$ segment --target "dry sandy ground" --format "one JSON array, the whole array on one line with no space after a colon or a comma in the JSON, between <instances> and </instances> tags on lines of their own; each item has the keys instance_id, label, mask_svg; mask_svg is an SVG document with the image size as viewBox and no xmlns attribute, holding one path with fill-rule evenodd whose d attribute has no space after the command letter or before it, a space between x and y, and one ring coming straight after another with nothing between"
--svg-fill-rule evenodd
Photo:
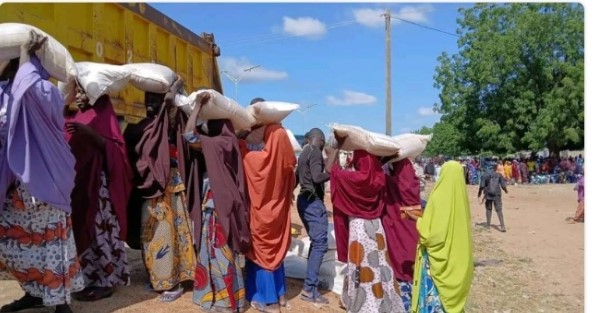
<instances>
[{"instance_id":1,"label":"dry sandy ground","mask_svg":"<svg viewBox=\"0 0 603 313\"><path fill-rule=\"evenodd\" d=\"M473 186L468 187L474 225L474 258L476 263L475 274L470 297L466 309L467 313L556 312L584 312L584 224L566 224L565 218L573 215L576 205L576 196L571 185L567 185L511 186L509 195L504 195L503 204L508 233L501 233L494 228L488 233L481 225L485 220L485 212L477 200L477 188ZM119 289L112 298L89 304L74 302L72 306L77 313L142 312L165 313L196 311L191 299L190 291L174 303L164 304L158 301L155 294L144 287L145 274L139 251L129 251L133 285ZM337 306L338 296L332 292L325 295L332 301L329 306L318 309L299 299L302 281L289 279L287 295L293 306L292 312L344 312ZM19 286L14 282L0 281L0 306L22 296ZM294 208L292 214L293 223L301 225L297 212ZM31 310L30 312L48 312L48 310ZM492 222L498 225L495 213ZM251 308L248 312L257 312Z\"/></svg>"}]
</instances>

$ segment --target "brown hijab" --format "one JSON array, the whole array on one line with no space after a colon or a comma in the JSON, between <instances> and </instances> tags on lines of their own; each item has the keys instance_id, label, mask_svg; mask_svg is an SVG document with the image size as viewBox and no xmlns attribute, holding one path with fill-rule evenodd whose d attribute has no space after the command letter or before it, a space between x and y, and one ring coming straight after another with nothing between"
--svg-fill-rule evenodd
<instances>
[{"instance_id":1,"label":"brown hijab","mask_svg":"<svg viewBox=\"0 0 603 313\"><path fill-rule=\"evenodd\" d=\"M228 239L229 245L236 253L247 253L251 245L251 238L249 226L249 215L248 204L245 187L245 179L242 159L236 136L231 121L227 120L211 120L207 122L208 134L200 134L204 158L213 195L213 199L219 222L223 228Z\"/></svg>"}]
</instances>

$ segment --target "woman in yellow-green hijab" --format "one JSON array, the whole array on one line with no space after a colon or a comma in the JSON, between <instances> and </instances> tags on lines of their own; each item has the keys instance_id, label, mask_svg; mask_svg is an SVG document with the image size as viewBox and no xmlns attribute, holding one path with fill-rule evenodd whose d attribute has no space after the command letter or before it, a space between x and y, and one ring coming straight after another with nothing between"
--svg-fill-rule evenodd
<instances>
[{"instance_id":1,"label":"woman in yellow-green hijab","mask_svg":"<svg viewBox=\"0 0 603 313\"><path fill-rule=\"evenodd\" d=\"M459 313L464 312L464 308L469 292L473 276L473 249L470 220L469 205L462 165L455 161L449 161L443 165L439 180L436 184L430 196L423 215L417 219L417 227L419 234L419 240L414 272L414 279L412 301L412 313Z\"/></svg>"}]
</instances>

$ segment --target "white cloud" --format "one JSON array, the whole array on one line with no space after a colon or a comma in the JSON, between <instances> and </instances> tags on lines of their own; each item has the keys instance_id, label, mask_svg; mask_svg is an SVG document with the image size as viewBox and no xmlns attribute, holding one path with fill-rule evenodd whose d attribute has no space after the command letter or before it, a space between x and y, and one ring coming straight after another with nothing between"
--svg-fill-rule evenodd
<instances>
[{"instance_id":1,"label":"white cloud","mask_svg":"<svg viewBox=\"0 0 603 313\"><path fill-rule=\"evenodd\" d=\"M432 116L437 114L433 109L433 107L419 107L417 111L417 113L421 116L425 117L426 116Z\"/></svg>"},{"instance_id":2,"label":"white cloud","mask_svg":"<svg viewBox=\"0 0 603 313\"><path fill-rule=\"evenodd\" d=\"M396 11L392 11L392 16L417 23L428 23L429 21L428 14L433 11L433 6L429 4L425 4L423 5L408 5L403 7ZM380 27L384 27L384 17L382 16L385 12L385 9L375 8L361 8L353 11L354 18L362 25L375 28ZM393 26L402 22L398 19L392 18L391 22Z\"/></svg>"},{"instance_id":3,"label":"white cloud","mask_svg":"<svg viewBox=\"0 0 603 313\"><path fill-rule=\"evenodd\" d=\"M326 99L327 103L334 105L348 106L349 105L372 105L376 104L377 100L375 96L360 92L348 90L343 90L343 98L338 98L334 96L328 96Z\"/></svg>"},{"instance_id":4,"label":"white cloud","mask_svg":"<svg viewBox=\"0 0 603 313\"><path fill-rule=\"evenodd\" d=\"M372 27L384 27L384 19L382 15L386 11L382 9L363 8L361 9L357 9L353 11L354 18L361 24L365 26Z\"/></svg>"},{"instance_id":5,"label":"white cloud","mask_svg":"<svg viewBox=\"0 0 603 313\"><path fill-rule=\"evenodd\" d=\"M405 6L400 9L397 13L395 12L391 14L395 16L412 22L421 23L428 23L429 21L428 14L434 11L433 6L429 4L424 5L410 6Z\"/></svg>"},{"instance_id":6,"label":"white cloud","mask_svg":"<svg viewBox=\"0 0 603 313\"><path fill-rule=\"evenodd\" d=\"M259 64L252 63L246 58L223 57L219 59L221 71L227 71L229 75L233 76L234 78L241 77L241 75L245 74L240 82L249 82L270 81L287 79L288 75L287 72L283 71L273 70L262 67L255 68L249 72L245 72L244 70Z\"/></svg>"},{"instance_id":7,"label":"white cloud","mask_svg":"<svg viewBox=\"0 0 603 313\"><path fill-rule=\"evenodd\" d=\"M310 17L305 17L293 18L285 16L283 19L283 25L282 27L284 32L296 36L314 38L314 39L322 37L327 31L325 23L324 23L317 19Z\"/></svg>"}]
</instances>

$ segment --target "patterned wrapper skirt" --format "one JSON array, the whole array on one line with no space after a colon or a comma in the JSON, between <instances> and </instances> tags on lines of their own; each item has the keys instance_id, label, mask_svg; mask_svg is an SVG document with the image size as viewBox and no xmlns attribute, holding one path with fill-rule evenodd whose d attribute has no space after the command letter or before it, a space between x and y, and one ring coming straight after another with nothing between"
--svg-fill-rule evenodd
<instances>
[{"instance_id":1,"label":"patterned wrapper skirt","mask_svg":"<svg viewBox=\"0 0 603 313\"><path fill-rule=\"evenodd\" d=\"M227 243L227 239L221 226L217 219L217 215L214 209L210 207L205 207L203 220L203 224L199 255L197 263L193 296L193 302L206 310L210 310L215 307L230 309L234 311L244 308L245 300L245 292L243 276L241 268L237 262L237 258Z\"/></svg>"},{"instance_id":2,"label":"patterned wrapper skirt","mask_svg":"<svg viewBox=\"0 0 603 313\"><path fill-rule=\"evenodd\" d=\"M181 282L194 279L195 261L195 253L191 231L192 225L185 205L186 201L185 187L181 180L177 169L171 169L171 175L170 184L163 196L148 200L143 204L142 219L142 242L144 261L154 291L164 291L172 289Z\"/></svg>"},{"instance_id":3,"label":"patterned wrapper skirt","mask_svg":"<svg viewBox=\"0 0 603 313\"><path fill-rule=\"evenodd\" d=\"M106 287L108 288L128 285L130 276L127 261L127 256L125 248L125 242L120 239L120 228L119 223L111 202L109 192L107 188L107 179L103 171L101 176L102 182L100 190L99 205L99 209L95 219L94 229L95 233L94 239L90 247L86 248L80 256L80 262L86 283L86 287Z\"/></svg>"},{"instance_id":4,"label":"patterned wrapper skirt","mask_svg":"<svg viewBox=\"0 0 603 313\"><path fill-rule=\"evenodd\" d=\"M14 189L10 190L6 201L0 211L0 279L13 279L18 281L25 292L32 296L42 298L44 306L54 306L70 302L72 293L80 291L84 288L84 279L77 258L76 248L73 234L71 217L63 211L33 198L25 188L17 182Z\"/></svg>"},{"instance_id":5,"label":"patterned wrapper skirt","mask_svg":"<svg viewBox=\"0 0 603 313\"><path fill-rule=\"evenodd\" d=\"M423 249L423 262L421 270L421 285L419 286L418 295L418 313L445 313L443 305L440 299L439 294L437 288L434 283L430 273L427 254Z\"/></svg>"},{"instance_id":6,"label":"patterned wrapper skirt","mask_svg":"<svg viewBox=\"0 0 603 313\"><path fill-rule=\"evenodd\" d=\"M368 220L357 218L350 218L349 225L348 271L342 293L342 301L348 312L360 312L364 313L375 312L403 312L400 288L392 270L388 255L385 234L380 219Z\"/></svg>"}]
</instances>

